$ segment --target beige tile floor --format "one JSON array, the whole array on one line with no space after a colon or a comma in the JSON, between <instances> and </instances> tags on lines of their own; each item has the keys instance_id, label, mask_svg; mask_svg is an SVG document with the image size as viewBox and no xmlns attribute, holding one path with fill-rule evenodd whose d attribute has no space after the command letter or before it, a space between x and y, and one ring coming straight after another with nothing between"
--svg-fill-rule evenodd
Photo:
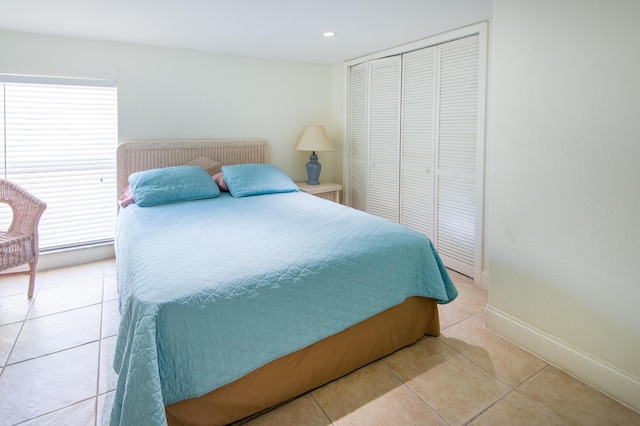
<instances>
[{"instance_id":1,"label":"beige tile floor","mask_svg":"<svg viewBox=\"0 0 640 426\"><path fill-rule=\"evenodd\" d=\"M451 273L461 294L457 300L441 308L442 335L438 337L426 337L415 344L259 416L238 423L249 425L477 425L640 425L640 415L487 330L482 324L488 294L463 276ZM0 278L0 425L107 425L117 377L110 367L119 320L114 260L108 260L75 267L41 272L38 276L35 296L30 302L26 297L27 278L23 276Z\"/></svg>"}]
</instances>

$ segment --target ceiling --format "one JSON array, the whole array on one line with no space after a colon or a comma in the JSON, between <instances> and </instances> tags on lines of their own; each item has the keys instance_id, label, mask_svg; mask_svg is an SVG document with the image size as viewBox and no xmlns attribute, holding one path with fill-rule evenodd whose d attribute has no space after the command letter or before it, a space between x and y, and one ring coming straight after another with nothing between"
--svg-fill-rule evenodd
<instances>
[{"instance_id":1,"label":"ceiling","mask_svg":"<svg viewBox=\"0 0 640 426\"><path fill-rule=\"evenodd\" d=\"M492 18L492 0L34 0L0 0L0 29L24 32L187 49L248 57L323 64L334 64ZM330 39L320 36L324 31L333 31L337 34Z\"/></svg>"}]
</instances>

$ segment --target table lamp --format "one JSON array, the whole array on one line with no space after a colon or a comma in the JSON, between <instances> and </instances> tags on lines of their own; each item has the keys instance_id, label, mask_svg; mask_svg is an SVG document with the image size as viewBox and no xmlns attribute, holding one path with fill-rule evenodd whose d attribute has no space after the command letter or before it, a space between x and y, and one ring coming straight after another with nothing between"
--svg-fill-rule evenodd
<instances>
[{"instance_id":1,"label":"table lamp","mask_svg":"<svg viewBox=\"0 0 640 426\"><path fill-rule=\"evenodd\" d=\"M323 126L308 126L305 130L296 147L296 150L303 151L311 151L312 153L306 166L308 178L307 184L311 185L315 185L319 184L319 177L321 170L321 164L317 162L318 158L315 151L334 151L334 148Z\"/></svg>"}]
</instances>

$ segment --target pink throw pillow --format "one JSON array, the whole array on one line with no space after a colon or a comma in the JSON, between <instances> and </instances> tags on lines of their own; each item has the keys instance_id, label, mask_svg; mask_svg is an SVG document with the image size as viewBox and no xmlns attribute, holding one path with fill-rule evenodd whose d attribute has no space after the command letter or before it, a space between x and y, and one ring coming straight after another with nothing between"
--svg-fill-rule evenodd
<instances>
[{"instance_id":1,"label":"pink throw pillow","mask_svg":"<svg viewBox=\"0 0 640 426\"><path fill-rule=\"evenodd\" d=\"M127 185L124 190L122 195L119 197L118 201L121 207L124 208L130 204L135 203L132 191L129 185Z\"/></svg>"},{"instance_id":2,"label":"pink throw pillow","mask_svg":"<svg viewBox=\"0 0 640 426\"><path fill-rule=\"evenodd\" d=\"M222 172L220 172L212 176L213 179L221 190L229 193L229 189L225 180Z\"/></svg>"}]
</instances>

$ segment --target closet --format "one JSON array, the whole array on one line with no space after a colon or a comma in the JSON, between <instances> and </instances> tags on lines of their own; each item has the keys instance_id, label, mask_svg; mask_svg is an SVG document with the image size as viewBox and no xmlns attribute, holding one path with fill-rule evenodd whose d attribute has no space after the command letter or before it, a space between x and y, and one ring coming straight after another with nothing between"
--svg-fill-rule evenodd
<instances>
[{"instance_id":1,"label":"closet","mask_svg":"<svg viewBox=\"0 0 640 426\"><path fill-rule=\"evenodd\" d=\"M427 235L434 243L446 266L476 279L480 279L482 243L482 211L485 66L486 48L478 33L385 57L376 58L352 65L349 69L348 158L348 202L351 206L406 225Z\"/></svg>"}]
</instances>

